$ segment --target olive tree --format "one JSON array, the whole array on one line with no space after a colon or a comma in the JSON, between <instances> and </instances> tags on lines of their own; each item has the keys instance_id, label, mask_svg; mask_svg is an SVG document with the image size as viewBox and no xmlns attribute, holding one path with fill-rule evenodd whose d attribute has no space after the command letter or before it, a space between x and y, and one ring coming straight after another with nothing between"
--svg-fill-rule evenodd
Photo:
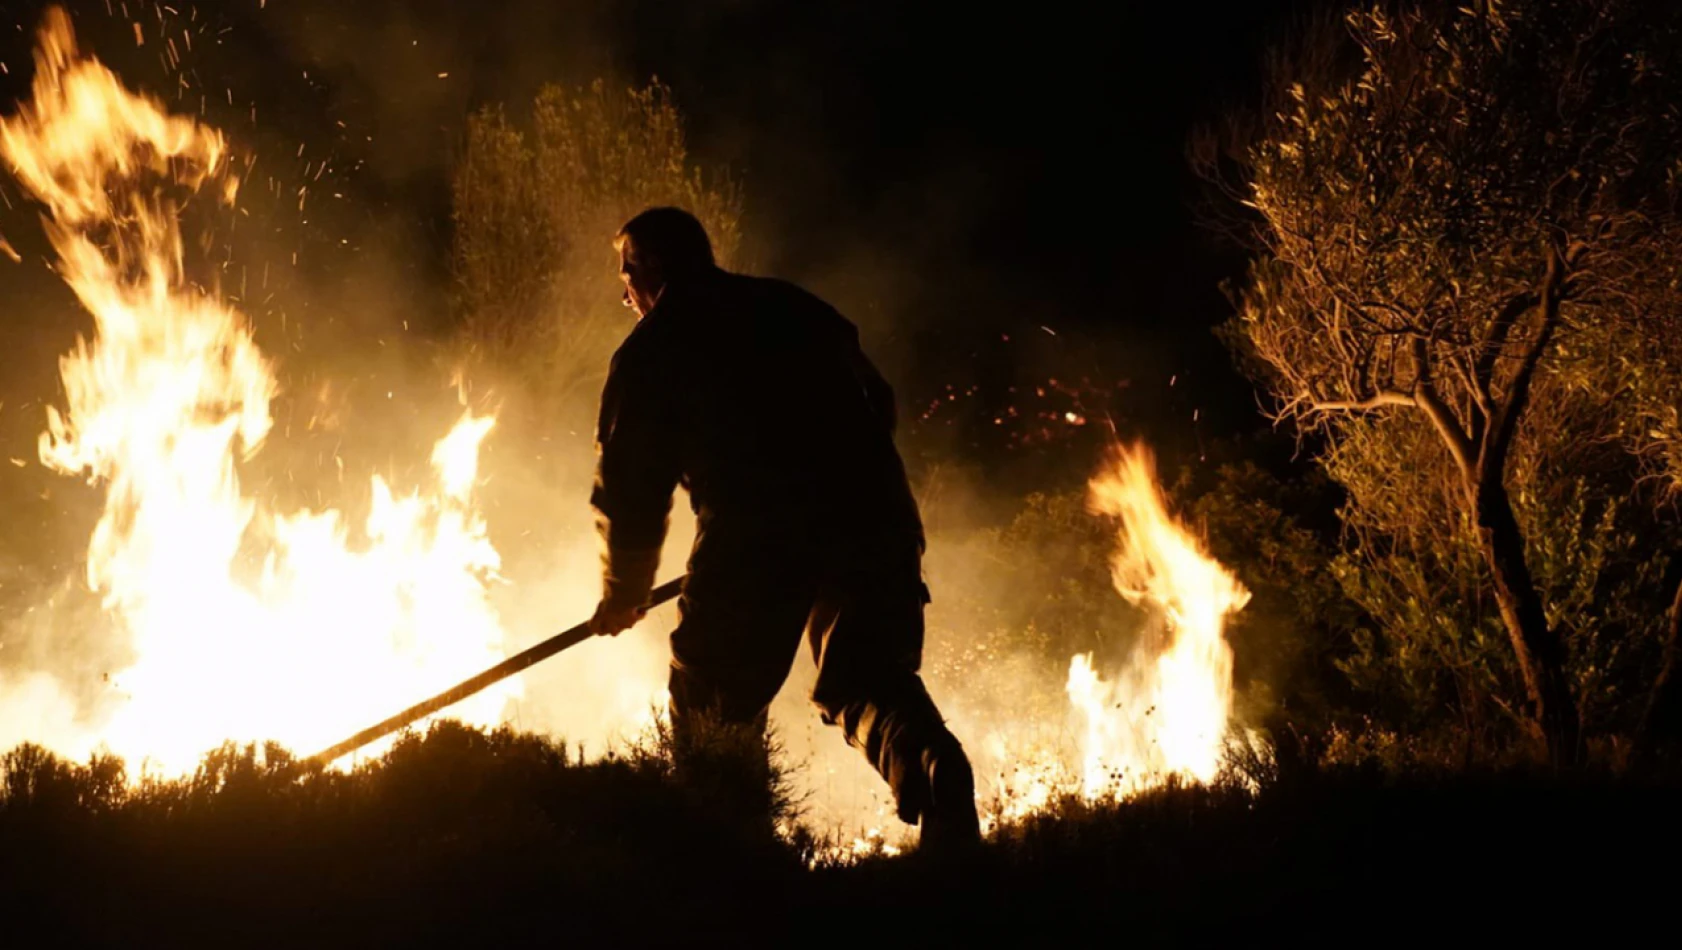
<instances>
[{"instance_id":1,"label":"olive tree","mask_svg":"<svg viewBox=\"0 0 1682 950\"><path fill-rule=\"evenodd\" d=\"M1578 756L1580 723L1561 628L1535 571L1538 552L1513 491L1516 468L1538 470L1597 449L1617 433L1621 384L1578 364L1603 364L1609 342L1678 309L1677 265L1682 253L1675 203L1682 162L1682 32L1674 5L1621 0L1483 0L1465 4L1369 5L1350 11L1337 29L1312 32L1276 65L1269 102L1222 178L1253 214L1246 226L1256 252L1233 333L1276 398L1279 414L1322 440L1335 477L1359 483L1352 504L1360 528L1453 557L1451 541L1462 524L1476 553L1522 684L1526 721L1557 764ZM1406 505L1382 503L1391 486Z\"/></svg>"}]
</instances>

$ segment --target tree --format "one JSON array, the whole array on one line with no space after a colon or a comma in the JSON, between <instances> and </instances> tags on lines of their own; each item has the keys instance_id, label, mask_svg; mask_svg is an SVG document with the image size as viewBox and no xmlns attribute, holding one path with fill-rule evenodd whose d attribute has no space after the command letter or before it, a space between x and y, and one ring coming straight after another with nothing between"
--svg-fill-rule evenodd
<instances>
[{"instance_id":1,"label":"tree","mask_svg":"<svg viewBox=\"0 0 1682 950\"><path fill-rule=\"evenodd\" d=\"M1675 5L1622 0L1480 0L1467 5L1365 6L1346 15L1342 30L1315 30L1278 63L1271 96L1237 161L1233 192L1254 214L1247 231L1257 250L1233 335L1278 400L1278 414L1323 438L1333 475L1351 489L1356 531L1367 543L1446 553L1461 523L1471 535L1523 686L1528 721L1557 765L1577 759L1581 723L1568 669L1568 647L1536 575L1534 539L1527 536L1511 490L1516 467L1571 471L1548 451L1579 458L1617 430L1619 386L1581 385L1583 349L1605 345L1608 327L1634 328L1653 315L1679 311L1674 261L1682 257L1676 206L1682 155L1682 31Z\"/></svg>"},{"instance_id":2,"label":"tree","mask_svg":"<svg viewBox=\"0 0 1682 950\"><path fill-rule=\"evenodd\" d=\"M1325 468L1348 489L1344 553L1333 563L1333 574L1366 617L1352 650L1339 664L1373 703L1368 714L1375 729L1409 734L1413 748L1441 762L1504 758L1512 735L1529 725L1522 685L1475 528L1456 477L1444 474L1446 463L1418 464L1441 450L1429 422L1404 415L1346 433ZM1601 437L1581 439L1585 426L1540 424L1564 414L1545 398L1531 405L1532 421L1520 432L1505 481L1525 543L1527 560L1551 628L1559 635L1583 736L1626 737L1634 730L1662 639L1663 623L1654 608L1666 595L1665 522L1636 483L1638 472L1620 446ZM1560 387L1549 386L1541 395L1560 396Z\"/></svg>"},{"instance_id":3,"label":"tree","mask_svg":"<svg viewBox=\"0 0 1682 950\"><path fill-rule=\"evenodd\" d=\"M708 229L721 263L730 261L740 241L741 200L733 182L720 172L708 173L691 161L678 111L667 87L655 82L641 89L610 88L600 80L585 88L544 87L536 97L528 129L510 120L500 107L487 108L471 118L452 182L454 237L451 260L464 348L534 400L533 414L550 424L589 411L611 350L626 328L610 238L636 212L653 205L679 205L694 213ZM571 419L574 430L589 431L586 419Z\"/></svg>"},{"instance_id":4,"label":"tree","mask_svg":"<svg viewBox=\"0 0 1682 950\"><path fill-rule=\"evenodd\" d=\"M1630 411L1623 417L1620 432L1622 443L1640 459L1647 474L1662 484L1665 502L1673 504L1682 493L1682 312L1674 310L1645 312L1636 326L1609 325L1600 329L1603 337L1594 351L1606 356L1579 373L1580 386L1617 385L1626 396ZM1682 577L1677 577L1667 615L1661 662L1635 737L1638 747L1648 746L1655 733L1664 732L1674 739L1682 718ZM1670 277L1676 264L1671 260L1650 261L1651 274Z\"/></svg>"}]
</instances>

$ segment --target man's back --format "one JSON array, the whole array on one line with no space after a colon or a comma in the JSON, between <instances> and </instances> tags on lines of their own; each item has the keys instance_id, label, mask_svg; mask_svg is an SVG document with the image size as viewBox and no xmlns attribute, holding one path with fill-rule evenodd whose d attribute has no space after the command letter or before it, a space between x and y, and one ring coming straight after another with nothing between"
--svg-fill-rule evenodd
<instances>
[{"instance_id":1,"label":"man's back","mask_svg":"<svg viewBox=\"0 0 1682 950\"><path fill-rule=\"evenodd\" d=\"M855 327L818 298L784 282L718 272L670 288L617 353L604 399L599 431L605 474L595 496L599 512L628 531L630 547L649 536L667 509L655 501L677 479L688 487L703 531L739 539L807 536L814 541L869 537L921 540L921 528L902 465L892 442L892 392L860 350Z\"/></svg>"}]
</instances>

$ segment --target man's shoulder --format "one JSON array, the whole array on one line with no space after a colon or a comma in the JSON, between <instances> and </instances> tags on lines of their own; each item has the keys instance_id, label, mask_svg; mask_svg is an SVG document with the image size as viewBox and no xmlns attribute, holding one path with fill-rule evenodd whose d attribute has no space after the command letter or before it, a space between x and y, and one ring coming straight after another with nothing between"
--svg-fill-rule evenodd
<instances>
[{"instance_id":1,"label":"man's shoulder","mask_svg":"<svg viewBox=\"0 0 1682 950\"><path fill-rule=\"evenodd\" d=\"M731 278L739 282L737 292L739 299L751 302L749 308L764 318L798 327L798 332L842 346L857 345L857 328L838 309L814 293L790 281L777 278L731 274Z\"/></svg>"},{"instance_id":2,"label":"man's shoulder","mask_svg":"<svg viewBox=\"0 0 1682 950\"><path fill-rule=\"evenodd\" d=\"M810 291L790 281L779 278L731 274L732 280L742 281L743 292L770 303L789 308L840 315L833 306Z\"/></svg>"},{"instance_id":3,"label":"man's shoulder","mask_svg":"<svg viewBox=\"0 0 1682 950\"><path fill-rule=\"evenodd\" d=\"M612 357L611 368L616 371L629 364L642 365L659 359L659 354L672 345L671 337L675 321L669 320L669 316L656 310L639 320L617 347Z\"/></svg>"},{"instance_id":4,"label":"man's shoulder","mask_svg":"<svg viewBox=\"0 0 1682 950\"><path fill-rule=\"evenodd\" d=\"M685 288L681 294L670 295L640 320L620 346L614 362L632 361L644 364L677 357L704 343L714 331L727 326L744 326L739 320L765 321L825 338L856 341L856 328L831 305L807 289L787 280L721 271L704 284Z\"/></svg>"}]
</instances>

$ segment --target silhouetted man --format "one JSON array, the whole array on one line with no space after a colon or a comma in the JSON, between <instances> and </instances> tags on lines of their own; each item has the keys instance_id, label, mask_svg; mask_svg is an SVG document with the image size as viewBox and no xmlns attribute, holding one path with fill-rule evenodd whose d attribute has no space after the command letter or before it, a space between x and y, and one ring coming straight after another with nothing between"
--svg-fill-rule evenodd
<instances>
[{"instance_id":1,"label":"silhouetted man","mask_svg":"<svg viewBox=\"0 0 1682 950\"><path fill-rule=\"evenodd\" d=\"M716 266L708 237L697 219L677 208L653 208L633 218L617 235L625 302L641 319L615 355L603 395L598 430L598 474L592 498L604 544L604 595L591 623L598 634L616 634L633 625L646 609L676 485L685 485L697 516L697 532L672 642L671 715L679 740L704 717L763 730L769 705L791 669L804 633L819 671L812 697L827 723L837 724L891 785L901 819L920 824L923 847L963 846L979 839L972 770L959 742L945 726L919 676L923 639L922 523L892 436L895 409L891 390L860 349L856 328L827 304L791 284L725 272Z\"/></svg>"}]
</instances>

